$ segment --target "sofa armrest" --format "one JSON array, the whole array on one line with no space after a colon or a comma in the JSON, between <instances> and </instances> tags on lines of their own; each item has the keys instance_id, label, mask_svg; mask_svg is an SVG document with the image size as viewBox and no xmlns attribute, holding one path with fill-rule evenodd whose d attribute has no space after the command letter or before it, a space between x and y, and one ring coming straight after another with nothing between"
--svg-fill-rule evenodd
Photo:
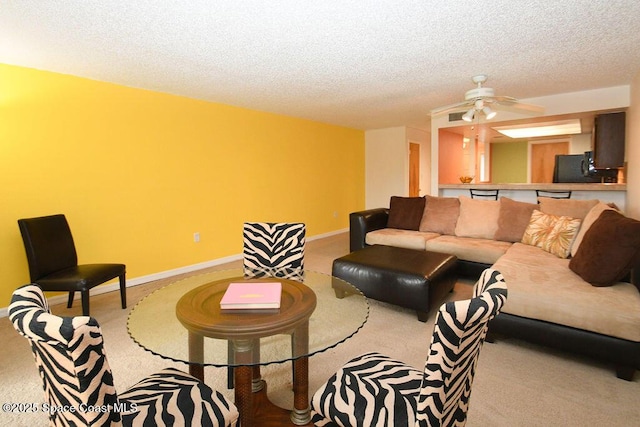
<instances>
[{"instance_id":1,"label":"sofa armrest","mask_svg":"<svg viewBox=\"0 0 640 427\"><path fill-rule=\"evenodd\" d=\"M386 228L388 220L389 208L376 208L352 213L349 215L350 221L350 251L352 252L356 250L363 249L366 245L365 240L367 232L379 229Z\"/></svg>"}]
</instances>

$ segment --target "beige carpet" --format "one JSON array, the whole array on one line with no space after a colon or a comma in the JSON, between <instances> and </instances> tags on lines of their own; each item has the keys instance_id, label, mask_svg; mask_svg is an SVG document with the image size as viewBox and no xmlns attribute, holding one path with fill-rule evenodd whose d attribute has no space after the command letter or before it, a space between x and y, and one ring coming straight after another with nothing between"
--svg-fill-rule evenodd
<instances>
[{"instance_id":1,"label":"beige carpet","mask_svg":"<svg viewBox=\"0 0 640 427\"><path fill-rule=\"evenodd\" d=\"M512 339L506 339L483 346L472 394L467 426L640 426L640 372L634 382L616 379L613 367L590 360L532 345ZM418 322L414 312L371 300L370 319L362 330L348 341L310 359L310 394L330 375L350 358L366 351L375 350L405 361L420 369L424 362L433 325L433 318L427 323ZM117 291L92 297L92 313L101 323L110 364L113 371L117 389L124 390L142 378L167 366L174 366L186 370L186 365L168 362L141 349L129 337L126 330L127 310L120 309ZM0 320L1 343L0 354L1 403L41 403L43 398L41 385L27 341L16 333L6 317ZM307 243L306 269L330 273L332 259L348 253L348 235L343 234ZM272 401L289 408L293 402L290 387L290 365L268 365L262 370ZM12 414L3 411L0 415L0 426L44 426L48 423L44 414ZM205 368L206 383L232 397L234 393L226 389L226 370L218 368ZM174 278L128 288L129 308L150 291L178 279ZM472 282L460 280L450 298L460 299L470 296ZM76 315L80 313L79 301L71 310L62 305L53 306L53 313L60 315ZM219 268L241 265L233 262Z\"/></svg>"}]
</instances>

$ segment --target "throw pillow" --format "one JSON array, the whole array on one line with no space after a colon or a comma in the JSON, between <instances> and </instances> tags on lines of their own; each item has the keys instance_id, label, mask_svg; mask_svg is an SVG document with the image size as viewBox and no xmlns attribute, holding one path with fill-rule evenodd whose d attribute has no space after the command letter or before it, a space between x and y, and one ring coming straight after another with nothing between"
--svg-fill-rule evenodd
<instances>
[{"instance_id":1,"label":"throw pillow","mask_svg":"<svg viewBox=\"0 0 640 427\"><path fill-rule=\"evenodd\" d=\"M449 197L436 197L427 195L424 212L420 225L419 230L423 232L432 232L447 235L453 235L454 233L460 210L460 203L457 198Z\"/></svg>"},{"instance_id":2,"label":"throw pillow","mask_svg":"<svg viewBox=\"0 0 640 427\"><path fill-rule=\"evenodd\" d=\"M460 214L455 229L455 235L462 237L483 238L492 240L498 228L498 221L500 210L500 202L496 200L485 200L475 199L465 196L459 196L460 204Z\"/></svg>"},{"instance_id":3,"label":"throw pillow","mask_svg":"<svg viewBox=\"0 0 640 427\"><path fill-rule=\"evenodd\" d=\"M581 219L547 214L535 209L522 239L522 243L536 246L561 258L565 258L569 257L571 244L580 227Z\"/></svg>"},{"instance_id":4,"label":"throw pillow","mask_svg":"<svg viewBox=\"0 0 640 427\"><path fill-rule=\"evenodd\" d=\"M539 247L541 248L553 230L557 221L559 218L558 216L546 214L536 209L532 213L529 223L522 237L521 243Z\"/></svg>"},{"instance_id":5,"label":"throw pillow","mask_svg":"<svg viewBox=\"0 0 640 427\"><path fill-rule=\"evenodd\" d=\"M575 256L570 260L569 268L583 279L595 286L609 286L623 279L634 265L640 260L640 221L629 218L614 210L604 210L586 232Z\"/></svg>"},{"instance_id":6,"label":"throw pillow","mask_svg":"<svg viewBox=\"0 0 640 427\"><path fill-rule=\"evenodd\" d=\"M390 200L390 205L389 216L387 224L388 228L404 229L409 230L418 230L420 225L425 205L425 197L404 197L392 196Z\"/></svg>"},{"instance_id":7,"label":"throw pillow","mask_svg":"<svg viewBox=\"0 0 640 427\"><path fill-rule=\"evenodd\" d=\"M497 240L511 242L520 242L529 223L532 212L538 208L537 204L516 201L506 197L501 197L499 201L500 203L500 208L498 220L498 228L493 239Z\"/></svg>"},{"instance_id":8,"label":"throw pillow","mask_svg":"<svg viewBox=\"0 0 640 427\"><path fill-rule=\"evenodd\" d=\"M566 216L574 218L584 219L587 214L593 207L599 203L598 199L588 200L562 199L557 199L546 197L539 197L538 201L540 205L540 211L544 213L559 216Z\"/></svg>"},{"instance_id":9,"label":"throw pillow","mask_svg":"<svg viewBox=\"0 0 640 427\"><path fill-rule=\"evenodd\" d=\"M580 245L587 231L598 218L604 210L613 210L614 208L609 205L602 202L600 202L593 207L585 217L577 234L571 247L571 255L575 256Z\"/></svg>"},{"instance_id":10,"label":"throw pillow","mask_svg":"<svg viewBox=\"0 0 640 427\"><path fill-rule=\"evenodd\" d=\"M545 240L542 245L542 249L560 258L567 258L570 254L570 248L581 224L581 220L577 218L571 218L566 216L562 216L557 220L555 225Z\"/></svg>"}]
</instances>

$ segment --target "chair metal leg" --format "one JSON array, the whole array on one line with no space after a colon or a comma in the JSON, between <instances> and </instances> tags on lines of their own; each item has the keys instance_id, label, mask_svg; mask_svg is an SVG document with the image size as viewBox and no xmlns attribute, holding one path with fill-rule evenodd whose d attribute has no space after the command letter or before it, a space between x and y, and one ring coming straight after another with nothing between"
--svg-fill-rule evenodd
<instances>
[{"instance_id":1,"label":"chair metal leg","mask_svg":"<svg viewBox=\"0 0 640 427\"><path fill-rule=\"evenodd\" d=\"M81 298L83 315L85 316L89 316L90 315L89 306L89 299L90 295L89 290L82 290L81 293Z\"/></svg>"},{"instance_id":2,"label":"chair metal leg","mask_svg":"<svg viewBox=\"0 0 640 427\"><path fill-rule=\"evenodd\" d=\"M121 305L124 310L127 307L126 298L126 281L125 274L124 274L120 276L119 277L120 287Z\"/></svg>"},{"instance_id":3,"label":"chair metal leg","mask_svg":"<svg viewBox=\"0 0 640 427\"><path fill-rule=\"evenodd\" d=\"M67 308L72 308L74 297L74 291L69 291L68 301Z\"/></svg>"}]
</instances>

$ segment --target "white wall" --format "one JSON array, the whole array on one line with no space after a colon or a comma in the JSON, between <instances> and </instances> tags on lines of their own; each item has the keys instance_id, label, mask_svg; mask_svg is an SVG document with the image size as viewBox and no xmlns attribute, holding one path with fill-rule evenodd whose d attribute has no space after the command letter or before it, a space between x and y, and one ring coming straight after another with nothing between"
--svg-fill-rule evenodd
<instances>
[{"instance_id":1,"label":"white wall","mask_svg":"<svg viewBox=\"0 0 640 427\"><path fill-rule=\"evenodd\" d=\"M545 115L556 115L589 111L605 110L628 107L630 103L630 86L627 85L597 89L585 91L560 94L534 98L523 99L522 102L545 106Z\"/></svg>"},{"instance_id":2,"label":"white wall","mask_svg":"<svg viewBox=\"0 0 640 427\"><path fill-rule=\"evenodd\" d=\"M429 131L416 128L400 127L365 131L365 188L366 192L365 199L365 205L366 209L381 207L389 207L390 196L407 196L409 189L409 142L420 143L420 184L421 194L426 194L431 187L430 178L431 151Z\"/></svg>"},{"instance_id":3,"label":"white wall","mask_svg":"<svg viewBox=\"0 0 640 427\"><path fill-rule=\"evenodd\" d=\"M389 207L389 200L392 195L403 196L408 195L408 159L406 133L406 127L389 128L365 131L365 205L367 209L382 207Z\"/></svg>"},{"instance_id":4,"label":"white wall","mask_svg":"<svg viewBox=\"0 0 640 427\"><path fill-rule=\"evenodd\" d=\"M640 219L640 120L640 71L636 75L632 82L630 91L631 105L627 111L626 120L626 148L627 174L626 178L627 186L626 214L636 219Z\"/></svg>"},{"instance_id":5,"label":"white wall","mask_svg":"<svg viewBox=\"0 0 640 427\"><path fill-rule=\"evenodd\" d=\"M582 154L586 151L592 150L591 141L592 143L592 133L585 133L583 134L575 135L571 137L570 146L570 154Z\"/></svg>"}]
</instances>

